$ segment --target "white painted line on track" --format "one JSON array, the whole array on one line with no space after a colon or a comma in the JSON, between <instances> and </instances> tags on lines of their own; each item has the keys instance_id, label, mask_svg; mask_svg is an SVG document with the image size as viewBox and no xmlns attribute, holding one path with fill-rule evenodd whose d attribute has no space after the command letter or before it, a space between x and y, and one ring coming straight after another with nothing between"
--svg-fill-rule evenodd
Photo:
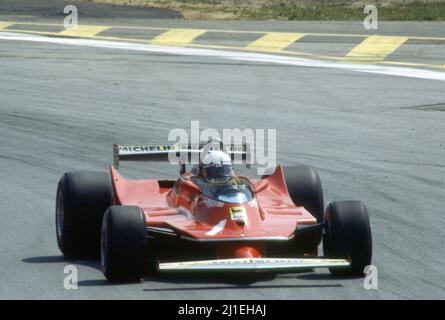
<instances>
[{"instance_id":1,"label":"white painted line on track","mask_svg":"<svg viewBox=\"0 0 445 320\"><path fill-rule=\"evenodd\" d=\"M359 72L386 75L424 79L445 81L445 72L430 71L428 70L402 67L385 66L364 64L356 64L315 60L304 58L291 57L257 53L218 50L194 48L161 46L157 45L129 43L113 41L89 39L50 37L34 35L4 32L0 32L0 40L22 41L59 44L114 49L137 51L146 52L188 56L200 56L229 59L241 61L257 62L307 67L338 69Z\"/></svg>"}]
</instances>

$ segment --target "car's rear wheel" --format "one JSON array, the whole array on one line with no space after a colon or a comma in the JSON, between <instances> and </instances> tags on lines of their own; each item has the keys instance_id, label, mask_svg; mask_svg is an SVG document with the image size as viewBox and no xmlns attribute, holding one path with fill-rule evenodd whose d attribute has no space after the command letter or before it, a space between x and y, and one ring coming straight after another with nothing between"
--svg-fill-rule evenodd
<instances>
[{"instance_id":1,"label":"car's rear wheel","mask_svg":"<svg viewBox=\"0 0 445 320\"><path fill-rule=\"evenodd\" d=\"M284 166L283 168L285 179L289 194L295 205L304 206L317 220L317 222L322 223L324 222L324 203L322 186L320 178L317 172L311 167L304 165L299 165L297 166Z\"/></svg>"},{"instance_id":2,"label":"car's rear wheel","mask_svg":"<svg viewBox=\"0 0 445 320\"><path fill-rule=\"evenodd\" d=\"M57 243L60 249L65 256L71 258L88 258L98 256L100 251L100 234L102 218L104 212L111 205L112 199L112 187L110 175L104 172L68 172L63 175L58 184L56 199L56 208L55 212Z\"/></svg>"},{"instance_id":3,"label":"car's rear wheel","mask_svg":"<svg viewBox=\"0 0 445 320\"><path fill-rule=\"evenodd\" d=\"M139 207L133 206L111 206L106 211L103 218L101 237L101 265L103 273L108 280L116 282L132 282L139 281L143 275L147 254L147 243L146 220L145 215Z\"/></svg>"},{"instance_id":4,"label":"car's rear wheel","mask_svg":"<svg viewBox=\"0 0 445 320\"><path fill-rule=\"evenodd\" d=\"M325 232L323 240L323 248L325 256L331 258L342 258L350 260L351 264L351 268L330 268L332 274L348 276L363 276L365 267L371 264L372 254L372 240L370 222L369 216L366 208L362 202L358 201L340 201L331 203L327 208L325 218Z\"/></svg>"},{"instance_id":5,"label":"car's rear wheel","mask_svg":"<svg viewBox=\"0 0 445 320\"><path fill-rule=\"evenodd\" d=\"M288 191L291 198L295 205L302 206L310 212L316 219L318 223L324 223L324 204L322 184L318 173L311 167L304 165L299 165L297 166L284 166L283 170ZM296 241L298 245L306 253L316 254L318 246L322 238L322 227L318 230L305 233L306 234L297 235Z\"/></svg>"}]
</instances>

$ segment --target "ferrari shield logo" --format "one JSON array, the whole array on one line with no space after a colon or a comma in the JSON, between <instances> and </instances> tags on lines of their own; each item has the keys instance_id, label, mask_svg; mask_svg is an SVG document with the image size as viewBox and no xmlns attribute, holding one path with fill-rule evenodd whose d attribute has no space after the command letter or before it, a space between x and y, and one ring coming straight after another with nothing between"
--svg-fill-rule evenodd
<instances>
[{"instance_id":1,"label":"ferrari shield logo","mask_svg":"<svg viewBox=\"0 0 445 320\"><path fill-rule=\"evenodd\" d=\"M240 221L245 222L247 217L246 210L244 207L232 207L231 206L230 211L231 220L236 221Z\"/></svg>"}]
</instances>

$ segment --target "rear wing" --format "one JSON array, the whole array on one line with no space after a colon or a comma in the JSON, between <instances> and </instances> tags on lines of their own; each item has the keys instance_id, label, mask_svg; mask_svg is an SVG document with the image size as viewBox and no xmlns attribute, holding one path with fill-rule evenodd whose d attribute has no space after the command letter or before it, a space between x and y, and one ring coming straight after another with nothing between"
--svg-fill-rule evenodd
<instances>
[{"instance_id":1,"label":"rear wing","mask_svg":"<svg viewBox=\"0 0 445 320\"><path fill-rule=\"evenodd\" d=\"M205 153L209 150L223 150L231 157L235 164L243 164L250 165L250 150L248 144L214 145L209 146L209 143L205 144L193 145L192 144L184 145L177 144L167 145L125 145L113 144L113 166L118 170L120 161L143 161L166 162L183 165L190 164L200 164L201 154Z\"/></svg>"}]
</instances>

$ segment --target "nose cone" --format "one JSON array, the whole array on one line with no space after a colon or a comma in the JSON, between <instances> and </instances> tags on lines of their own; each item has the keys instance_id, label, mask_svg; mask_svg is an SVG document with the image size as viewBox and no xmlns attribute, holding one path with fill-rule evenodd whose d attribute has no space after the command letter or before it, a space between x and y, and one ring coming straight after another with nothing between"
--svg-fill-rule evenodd
<instances>
[{"instance_id":1,"label":"nose cone","mask_svg":"<svg viewBox=\"0 0 445 320\"><path fill-rule=\"evenodd\" d=\"M262 246L258 245L234 244L222 244L217 246L217 253L218 259L222 259L245 258L262 258L264 255L264 249Z\"/></svg>"}]
</instances>

